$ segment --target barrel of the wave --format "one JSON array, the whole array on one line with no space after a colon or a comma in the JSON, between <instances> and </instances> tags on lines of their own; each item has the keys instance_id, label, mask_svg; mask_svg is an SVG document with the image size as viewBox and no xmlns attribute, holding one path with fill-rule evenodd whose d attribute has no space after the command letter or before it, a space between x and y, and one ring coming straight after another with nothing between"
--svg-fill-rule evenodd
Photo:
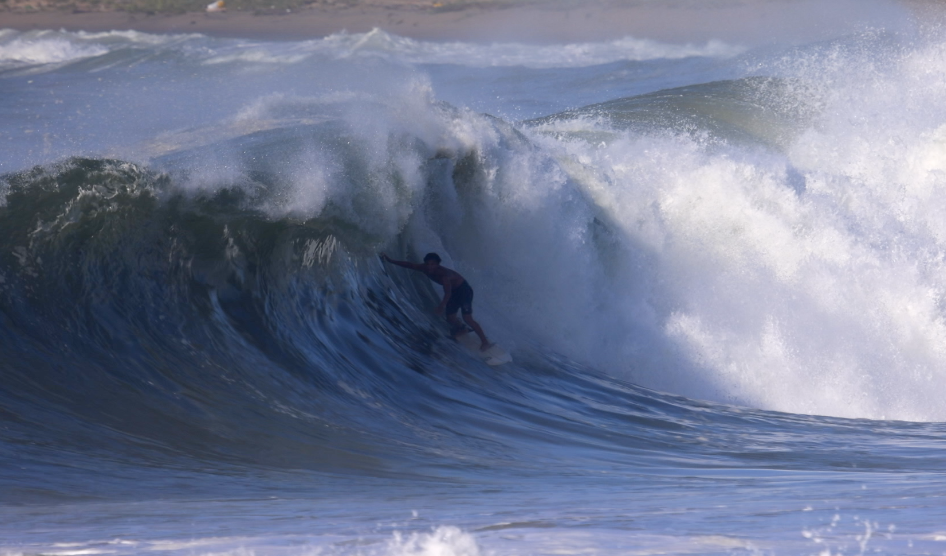
<instances>
[{"instance_id":1,"label":"barrel of the wave","mask_svg":"<svg viewBox=\"0 0 946 556\"><path fill-rule=\"evenodd\" d=\"M479 323L474 319L472 313L473 289L459 273L441 265L441 258L435 253L427 253L422 264L392 259L382 252L379 257L386 262L423 273L434 282L442 286L444 290L444 299L433 311L438 314L444 313L450 326L450 336L460 344L484 360L487 364L494 366L513 361L511 355L502 347L488 339ZM457 311L461 312L463 320L462 324L456 315Z\"/></svg>"}]
</instances>

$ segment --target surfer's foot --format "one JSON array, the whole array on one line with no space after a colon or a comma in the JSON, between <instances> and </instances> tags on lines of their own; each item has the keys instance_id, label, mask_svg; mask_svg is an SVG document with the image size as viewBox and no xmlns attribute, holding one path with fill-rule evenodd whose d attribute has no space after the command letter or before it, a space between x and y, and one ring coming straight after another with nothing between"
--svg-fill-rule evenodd
<instances>
[{"instance_id":1,"label":"surfer's foot","mask_svg":"<svg viewBox=\"0 0 946 556\"><path fill-rule=\"evenodd\" d=\"M483 341L481 345L481 351L485 351L489 349L495 345L496 344L487 341Z\"/></svg>"}]
</instances>

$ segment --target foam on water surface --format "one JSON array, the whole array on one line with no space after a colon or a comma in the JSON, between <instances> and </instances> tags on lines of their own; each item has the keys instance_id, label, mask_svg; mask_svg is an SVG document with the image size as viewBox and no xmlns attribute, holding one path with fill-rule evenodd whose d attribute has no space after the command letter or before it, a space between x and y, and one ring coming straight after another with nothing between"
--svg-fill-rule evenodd
<instances>
[{"instance_id":1,"label":"foam on water surface","mask_svg":"<svg viewBox=\"0 0 946 556\"><path fill-rule=\"evenodd\" d=\"M814 44L751 49L727 42L669 44L637 39L555 46L423 42L381 32L286 43L129 33L2 32L0 192L0 335L0 474L3 550L13 553L446 555L566 553L797 554L930 553L941 544L944 326L943 129L943 38L900 28L842 35ZM414 261L433 250L472 283L476 319L515 359L493 368L457 348L433 310L443 293L420 274L380 264L379 251Z\"/></svg>"}]
</instances>

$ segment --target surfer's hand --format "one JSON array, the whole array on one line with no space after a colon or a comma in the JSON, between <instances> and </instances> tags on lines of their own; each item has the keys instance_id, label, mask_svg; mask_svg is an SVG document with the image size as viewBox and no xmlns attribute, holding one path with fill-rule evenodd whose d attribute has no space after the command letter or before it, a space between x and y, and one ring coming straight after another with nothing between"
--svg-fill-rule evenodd
<instances>
[{"instance_id":1,"label":"surfer's hand","mask_svg":"<svg viewBox=\"0 0 946 556\"><path fill-rule=\"evenodd\" d=\"M386 262L390 260L386 253L383 252L379 254L379 255L382 260Z\"/></svg>"}]
</instances>

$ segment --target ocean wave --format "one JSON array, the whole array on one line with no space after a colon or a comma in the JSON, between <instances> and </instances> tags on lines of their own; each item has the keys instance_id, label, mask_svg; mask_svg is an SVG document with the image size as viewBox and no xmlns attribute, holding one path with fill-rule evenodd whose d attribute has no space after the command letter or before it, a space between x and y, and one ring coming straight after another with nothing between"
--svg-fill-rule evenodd
<instances>
[{"instance_id":1,"label":"ocean wave","mask_svg":"<svg viewBox=\"0 0 946 556\"><path fill-rule=\"evenodd\" d=\"M42 32L13 38L7 37L0 44L0 69L7 69L17 67L33 65L56 64L98 56L109 51L106 47L96 44L79 44L53 33Z\"/></svg>"},{"instance_id":2,"label":"ocean wave","mask_svg":"<svg viewBox=\"0 0 946 556\"><path fill-rule=\"evenodd\" d=\"M512 43L497 43L486 45L457 42L425 42L388 33L377 28L365 34L335 34L324 39L324 44L342 56L361 55L387 55L412 64L453 64L476 67L522 66L532 68L571 68L591 66L623 61L638 61L698 57L729 58L744 52L744 48L714 40L702 45L685 44L681 45L661 43L653 40L628 37L611 41L553 45L536 45Z\"/></svg>"},{"instance_id":3,"label":"ocean wave","mask_svg":"<svg viewBox=\"0 0 946 556\"><path fill-rule=\"evenodd\" d=\"M720 80L614 99L519 123L442 103L431 78L413 68L373 63L351 70L357 78L370 75L365 86L313 92L272 91L267 74L257 80L266 94L210 100L220 115L136 145L137 172L162 174L171 186L140 197L163 207L168 197L211 199L212 220L219 227L206 239L219 253L180 277L239 298L263 268L280 283L314 273L314 261L331 260L350 292L375 279L374 254L384 249L407 257L437 250L476 287L478 316L513 346L533 346L647 388L730 404L797 413L926 421L943 418L935 382L943 355L938 224L935 218L943 119L938 112L939 77L915 71L938 60L936 45L899 53L881 64L863 55L868 49L826 43L774 65L785 76ZM93 189L26 228L70 230L82 207L108 213L78 200L96 198ZM400 282L380 298L410 293L399 306L408 314L420 315L433 292L422 282ZM55 255L32 255L25 231L21 242L9 245L9 268L39 272ZM264 244L296 262L273 268L246 254ZM273 243L253 235L262 229L280 230L302 243ZM239 213L252 228L242 240L233 235ZM162 245L172 234L157 233L144 244ZM914 84L905 98L893 84L906 80ZM15 196L7 177L7 211ZM181 106L155 116L177 116Z\"/></svg>"},{"instance_id":4,"label":"ocean wave","mask_svg":"<svg viewBox=\"0 0 946 556\"><path fill-rule=\"evenodd\" d=\"M75 32L46 30L38 31L17 31L6 29L0 35L0 70L14 74L38 74L52 72L64 67L76 67L85 62L84 71L97 71L118 65L128 66L146 59L157 59L169 52L188 51L191 44L204 39L199 35L159 35L133 31L114 31L94 33L81 31Z\"/></svg>"},{"instance_id":5,"label":"ocean wave","mask_svg":"<svg viewBox=\"0 0 946 556\"><path fill-rule=\"evenodd\" d=\"M92 456L157 465L179 465L182 457L231 473L243 469L298 469L362 474L443 477L472 468L502 465L511 473L528 472L538 454L567 443L604 450L634 453L658 441L673 418L653 414L688 410L673 401L622 385L516 342L518 336L495 325L492 330L519 358L501 374L484 375L490 368L450 340L441 321L426 310L436 297L424 279L384 268L375 253L384 245L406 247L419 239L406 230L388 243L332 210L305 218L271 216L264 208L279 189L261 184L192 191L175 184L173 177L126 162L103 159L72 159L56 165L6 176L7 203L0 211L4 246L0 261L0 305L4 319L4 387L0 393L6 411L19 417L4 438L38 434L63 449L76 445ZM594 419L638 420L649 432L635 430L631 436L599 435L592 426L561 436L570 410L522 400L519 392L557 376L562 393L576 387L586 396L622 399L602 406ZM480 408L498 404L521 416L500 419L519 434L495 434L495 417ZM489 322L489 304L480 304L478 315ZM51 427L40 433L32 425L41 421Z\"/></svg>"},{"instance_id":6,"label":"ocean wave","mask_svg":"<svg viewBox=\"0 0 946 556\"><path fill-rule=\"evenodd\" d=\"M744 48L713 40L701 45L660 43L652 40L627 37L613 41L543 46L513 43L482 45L458 42L442 43L421 41L375 29L366 33L337 33L324 38L293 43L253 41L237 39L213 39L196 34L156 35L134 31L115 31L100 33L56 31L21 32L7 30L0 37L0 70L30 65L61 64L95 57L112 52L146 49L154 53L174 53L183 60L202 65L241 64L249 67L269 64L296 65L313 60L344 60L353 57L378 57L408 64L452 64L471 67L577 68L623 61L670 60L692 57L731 58L743 52Z\"/></svg>"}]
</instances>

